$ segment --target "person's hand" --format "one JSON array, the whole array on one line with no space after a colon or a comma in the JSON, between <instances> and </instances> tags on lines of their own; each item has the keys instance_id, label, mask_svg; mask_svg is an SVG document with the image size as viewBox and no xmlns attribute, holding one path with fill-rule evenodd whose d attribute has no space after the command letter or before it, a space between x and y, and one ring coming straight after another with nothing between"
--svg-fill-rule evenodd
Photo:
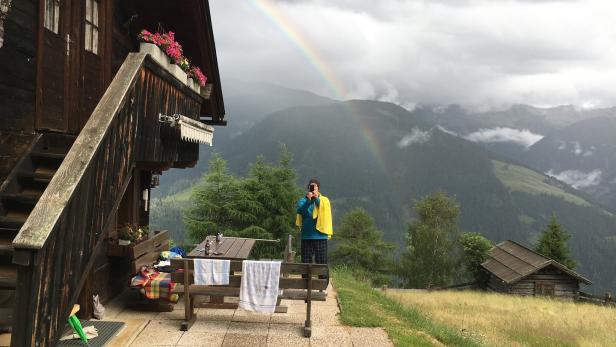
<instances>
[{"instance_id":1,"label":"person's hand","mask_svg":"<svg viewBox=\"0 0 616 347\"><path fill-rule=\"evenodd\" d=\"M313 192L308 192L306 196L306 198L310 200L311 199L316 196L314 194Z\"/></svg>"},{"instance_id":2,"label":"person's hand","mask_svg":"<svg viewBox=\"0 0 616 347\"><path fill-rule=\"evenodd\" d=\"M315 198L318 197L319 197L320 193L319 194L319 189L318 185L315 184L314 187L313 194Z\"/></svg>"}]
</instances>

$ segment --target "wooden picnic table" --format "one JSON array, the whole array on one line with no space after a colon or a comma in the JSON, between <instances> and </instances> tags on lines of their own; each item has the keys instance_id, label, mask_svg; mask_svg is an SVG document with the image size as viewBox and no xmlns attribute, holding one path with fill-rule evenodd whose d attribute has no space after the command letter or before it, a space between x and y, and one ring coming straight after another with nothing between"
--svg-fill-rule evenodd
<instances>
[{"instance_id":1,"label":"wooden picnic table","mask_svg":"<svg viewBox=\"0 0 616 347\"><path fill-rule=\"evenodd\" d=\"M255 244L256 240L248 238L223 237L221 243L216 243L216 236L207 236L205 240L202 242L187 255L188 258L207 258L218 259L241 260L247 259ZM205 254L204 248L207 240L211 241L211 249L209 255Z\"/></svg>"},{"instance_id":2,"label":"wooden picnic table","mask_svg":"<svg viewBox=\"0 0 616 347\"><path fill-rule=\"evenodd\" d=\"M223 237L221 242L217 244L215 236L207 236L205 240L198 245L192 251L187 254L186 258L205 258L218 259L241 260L247 259L255 244L256 240L248 238ZM210 302L198 303L194 305L198 307L213 308L222 308L233 309L237 308L238 304L226 302L224 300L224 296L210 296L209 301ZM205 254L204 248L207 240L211 241L211 247L210 254Z\"/></svg>"}]
</instances>

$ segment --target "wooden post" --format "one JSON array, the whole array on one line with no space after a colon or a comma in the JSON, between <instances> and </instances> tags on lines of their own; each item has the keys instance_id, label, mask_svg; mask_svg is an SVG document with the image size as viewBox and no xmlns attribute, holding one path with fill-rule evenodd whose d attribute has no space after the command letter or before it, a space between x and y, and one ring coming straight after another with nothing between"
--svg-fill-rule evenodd
<instances>
[{"instance_id":1,"label":"wooden post","mask_svg":"<svg viewBox=\"0 0 616 347\"><path fill-rule=\"evenodd\" d=\"M290 263L294 262L295 252L293 251L292 242L292 235L288 235L288 240L287 244L285 248L285 256L284 258L286 262Z\"/></svg>"},{"instance_id":2,"label":"wooden post","mask_svg":"<svg viewBox=\"0 0 616 347\"><path fill-rule=\"evenodd\" d=\"M184 289L185 319L181 325L181 331L187 331L191 327L195 320L193 308L193 301L190 294L190 263L192 263L192 259L183 259L184 269Z\"/></svg>"},{"instance_id":3,"label":"wooden post","mask_svg":"<svg viewBox=\"0 0 616 347\"><path fill-rule=\"evenodd\" d=\"M308 268L307 291L307 309L305 325L304 332L304 336L306 337L310 337L311 335L311 301L312 279L312 264L308 264Z\"/></svg>"}]
</instances>

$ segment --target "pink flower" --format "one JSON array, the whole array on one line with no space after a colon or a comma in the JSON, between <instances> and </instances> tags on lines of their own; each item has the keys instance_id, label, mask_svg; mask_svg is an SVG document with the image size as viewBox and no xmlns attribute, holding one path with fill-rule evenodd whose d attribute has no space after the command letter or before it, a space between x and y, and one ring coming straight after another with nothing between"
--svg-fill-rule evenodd
<instances>
[{"instance_id":1,"label":"pink flower","mask_svg":"<svg viewBox=\"0 0 616 347\"><path fill-rule=\"evenodd\" d=\"M204 75L199 67L193 66L189 71L189 76L192 78L196 79L200 86L205 86L207 79L208 78Z\"/></svg>"},{"instance_id":2,"label":"pink flower","mask_svg":"<svg viewBox=\"0 0 616 347\"><path fill-rule=\"evenodd\" d=\"M191 65L187 58L183 56L183 49L179 42L175 41L175 33L171 31L164 33L156 33L154 34L144 29L139 33L138 38L142 41L152 43L160 47L171 60L175 64L181 67L185 71L187 71L188 75L199 83L200 86L205 86L207 78L202 72L200 68Z\"/></svg>"}]
</instances>

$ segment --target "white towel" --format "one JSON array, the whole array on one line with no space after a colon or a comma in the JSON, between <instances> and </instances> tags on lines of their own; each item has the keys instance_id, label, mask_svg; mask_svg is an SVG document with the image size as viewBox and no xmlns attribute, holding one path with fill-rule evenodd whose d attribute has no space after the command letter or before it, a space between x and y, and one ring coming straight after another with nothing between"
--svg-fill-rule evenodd
<instances>
[{"instance_id":1,"label":"white towel","mask_svg":"<svg viewBox=\"0 0 616 347\"><path fill-rule=\"evenodd\" d=\"M194 258L194 283L198 285L229 285L230 260L218 259L208 259Z\"/></svg>"},{"instance_id":2,"label":"white towel","mask_svg":"<svg viewBox=\"0 0 616 347\"><path fill-rule=\"evenodd\" d=\"M242 267L242 279L240 288L239 307L249 311L269 313L273 313L276 307L277 300L279 293L279 286L281 261L254 261L244 260Z\"/></svg>"}]
</instances>

